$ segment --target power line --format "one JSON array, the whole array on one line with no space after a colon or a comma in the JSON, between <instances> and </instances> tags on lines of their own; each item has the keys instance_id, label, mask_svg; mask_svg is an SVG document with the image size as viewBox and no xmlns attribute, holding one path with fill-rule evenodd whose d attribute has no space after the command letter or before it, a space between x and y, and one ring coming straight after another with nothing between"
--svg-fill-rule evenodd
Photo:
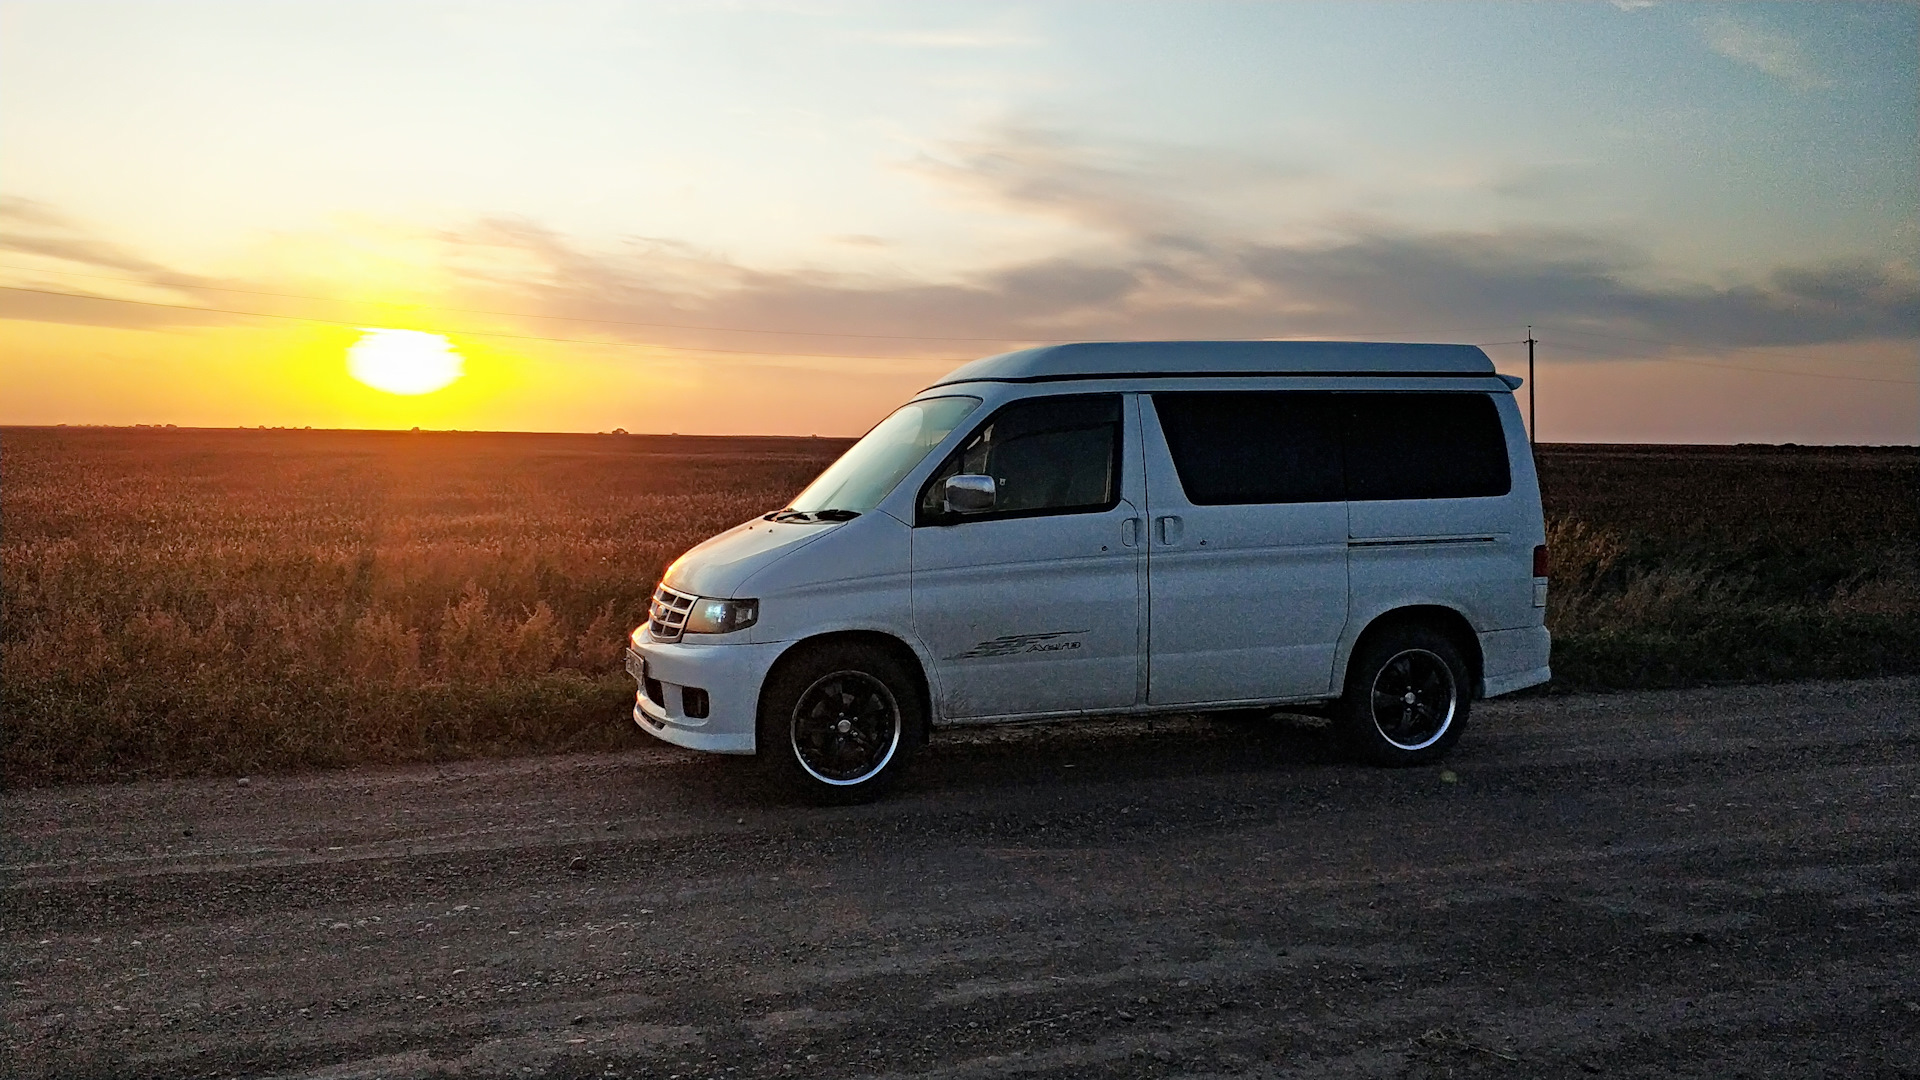
<instances>
[{"instance_id":1,"label":"power line","mask_svg":"<svg viewBox=\"0 0 1920 1080\"><path fill-rule=\"evenodd\" d=\"M632 348L655 348L673 351L765 356L791 356L842 359L966 362L975 358L879 356L867 354L832 354L779 351L721 349L642 342L611 341L599 339L580 339L463 329L451 329L443 332L461 336L480 336L513 340L541 341ZM97 296L12 286L0 286L0 290L195 312L257 317L366 329L361 323L282 314Z\"/></svg>"},{"instance_id":2,"label":"power line","mask_svg":"<svg viewBox=\"0 0 1920 1080\"><path fill-rule=\"evenodd\" d=\"M1655 345L1670 348L1688 348L1687 344L1646 338L1543 325L1541 328L1558 333ZM1861 364L1869 364L1879 362L1869 359L1842 357L1816 356L1811 354L1770 352L1772 355L1790 359L1801 359L1824 363L1829 362L1841 362ZM1753 348L1772 348L1764 345L1754 345Z\"/></svg>"},{"instance_id":3,"label":"power line","mask_svg":"<svg viewBox=\"0 0 1920 1080\"><path fill-rule=\"evenodd\" d=\"M44 273L187 291L214 291L325 302L497 316L582 323L785 336L905 340L980 342L1033 342L1037 344L1077 343L1085 338L1046 339L1018 333L995 336L965 336L913 334L886 334L768 329L571 316L358 299L211 285L191 281L136 278L0 264L0 269L31 273ZM1441 336L1510 329L1511 324L1450 329L1420 336ZM1356 338L1379 338L1393 335L1360 331L1346 336ZM1482 343L1489 345L1515 344L1519 341ZM87 296L110 301L117 298ZM52 292L14 287L29 291Z\"/></svg>"},{"instance_id":4,"label":"power line","mask_svg":"<svg viewBox=\"0 0 1920 1080\"><path fill-rule=\"evenodd\" d=\"M724 349L645 342L630 342L505 333L462 328L444 331L459 336L477 336L509 340L536 341L628 348L652 348L672 351L757 356L789 356L813 358L893 360L965 363L974 357L914 357L780 351ZM264 318L363 329L362 323L275 313L210 307L74 293L17 286L0 286L2 291L202 313ZM1920 385L1916 380L1890 379L1751 367L1669 357L1640 356L1645 359L1755 373L1903 385ZM1608 350L1556 341L1555 347L1605 354ZM925 340L1012 341L1016 338L947 338L929 337ZM1482 347L1513 344L1532 344L1527 338L1518 340L1479 343ZM514 316L518 313L436 308L431 309ZM1674 343L1643 339L1621 339L1678 348ZM259 294L325 300L330 298L274 293ZM847 334L837 336L879 338L892 336ZM672 324L622 323L626 325L668 326ZM782 333L778 331L741 330L754 333ZM681 327L700 329L727 329L710 327ZM517 316L537 318L564 318L544 316ZM251 290L225 290L245 293ZM793 332L798 335L812 332Z\"/></svg>"},{"instance_id":5,"label":"power line","mask_svg":"<svg viewBox=\"0 0 1920 1080\"><path fill-rule=\"evenodd\" d=\"M994 337L776 330L712 325L638 321L595 317L581 317L386 301L366 300L210 285L193 282L134 278L69 271L45 270L0 263L0 268L28 273L47 273L186 291L200 290L318 301L339 304L361 304L379 307L402 307L414 309L556 321L768 335L875 339L986 342L1036 341L1042 343L1061 343L1071 339L1039 339L1017 334Z\"/></svg>"},{"instance_id":6,"label":"power line","mask_svg":"<svg viewBox=\"0 0 1920 1080\"><path fill-rule=\"evenodd\" d=\"M1789 370L1760 368L1670 357L1664 357L1645 354L1633 354L1635 358L1663 362L1775 375L1781 375L1914 386L1920 385L1920 381ZM1554 342L1554 347L1608 355L1618 355L1609 350L1560 342Z\"/></svg>"},{"instance_id":7,"label":"power line","mask_svg":"<svg viewBox=\"0 0 1920 1080\"><path fill-rule=\"evenodd\" d=\"M212 291L343 304L607 325L767 335L881 340L1059 344L1083 339L1043 339L1020 334L981 336L893 334L769 329L586 317L357 299L211 285L198 282L136 278L0 264L0 269L68 276L182 290ZM826 358L915 359L903 357L717 349L701 347L510 334L486 331L461 330L452 332L476 336L627 347L649 347L737 355L784 355ZM11 291L158 307L359 327L357 323L280 314L162 303L14 286L0 286ZM1911 381L1755 368L1670 358L1671 362L1764 373L1907 384ZM1559 333L1675 348L1687 348L1683 343L1542 324L1541 328ZM1819 362L1877 363L1868 359L1773 352L1775 356ZM1530 338L1476 343L1480 347L1529 344ZM1431 336L1471 333L1492 326L1445 330ZM1555 346L1594 353L1607 351L1556 341ZM1346 336L1366 338L1388 336L1370 332Z\"/></svg>"},{"instance_id":8,"label":"power line","mask_svg":"<svg viewBox=\"0 0 1920 1080\"><path fill-rule=\"evenodd\" d=\"M629 342L533 335L466 329L451 329L443 332L466 336L481 336L513 340L539 341L738 355L783 356L848 359L906 360L940 360L959 363L976 358L878 356L869 354L807 353L783 351L722 349L651 342ZM0 291L4 291L204 313L267 318L363 329L362 321L346 321L285 314L151 301L15 286L0 286ZM520 316L516 313L427 307L431 310L459 311L515 317L566 318L551 316ZM1035 339L1009 338L931 338L926 340L956 340L1002 342ZM280 293L258 294L324 300L329 298ZM101 275L86 275L121 281L134 280ZM1083 339L1054 339L1043 343L1061 343ZM670 324L625 323L623 325L664 326ZM885 335L849 335L849 337L889 337ZM780 331L743 331L755 333L784 333ZM587 320L582 322L618 322L613 320ZM1509 344L1513 342L1491 342L1487 345Z\"/></svg>"}]
</instances>

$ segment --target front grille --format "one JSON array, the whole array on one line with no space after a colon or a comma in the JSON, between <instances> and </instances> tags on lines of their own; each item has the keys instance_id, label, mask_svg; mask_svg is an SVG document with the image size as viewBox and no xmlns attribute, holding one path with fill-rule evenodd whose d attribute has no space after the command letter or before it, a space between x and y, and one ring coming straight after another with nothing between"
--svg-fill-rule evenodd
<instances>
[{"instance_id":1,"label":"front grille","mask_svg":"<svg viewBox=\"0 0 1920 1080\"><path fill-rule=\"evenodd\" d=\"M689 611L696 597L669 588L662 584L656 590L650 610L649 633L656 642L676 642L681 639Z\"/></svg>"}]
</instances>

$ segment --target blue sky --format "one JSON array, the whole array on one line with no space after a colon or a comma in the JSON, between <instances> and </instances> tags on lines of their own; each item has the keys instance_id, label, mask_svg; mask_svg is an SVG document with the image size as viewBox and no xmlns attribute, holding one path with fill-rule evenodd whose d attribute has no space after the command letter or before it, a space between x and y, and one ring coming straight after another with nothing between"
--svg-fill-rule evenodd
<instances>
[{"instance_id":1,"label":"blue sky","mask_svg":"<svg viewBox=\"0 0 1920 1080\"><path fill-rule=\"evenodd\" d=\"M398 409L311 391L311 372L275 391L270 372L312 344L248 319L20 293L0 294L19 395L0 421L428 423L498 427L855 432L956 358L1051 338L1313 336L1512 341L1534 322L1562 393L1541 411L1567 439L1913 441L1920 422L1920 8L1912 4L1590 4L6 4L0 17L0 259L13 286L346 321L384 321L403 303L415 329L626 342L622 348L492 338L493 392ZM194 397L188 334L227 335L213 350L260 385ZM665 398L717 419L674 426L634 416Z\"/></svg>"}]
</instances>

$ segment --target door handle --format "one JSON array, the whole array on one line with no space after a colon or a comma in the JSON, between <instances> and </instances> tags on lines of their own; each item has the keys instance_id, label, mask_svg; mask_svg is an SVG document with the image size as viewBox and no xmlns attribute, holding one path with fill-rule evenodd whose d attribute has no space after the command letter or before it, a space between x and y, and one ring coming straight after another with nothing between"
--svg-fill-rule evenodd
<instances>
[{"instance_id":1,"label":"door handle","mask_svg":"<svg viewBox=\"0 0 1920 1080\"><path fill-rule=\"evenodd\" d=\"M1130 517L1122 520L1122 544L1126 547L1136 546L1138 542L1139 524L1139 518Z\"/></svg>"},{"instance_id":2,"label":"door handle","mask_svg":"<svg viewBox=\"0 0 1920 1080\"><path fill-rule=\"evenodd\" d=\"M1177 545L1180 541L1183 529L1183 519L1177 516L1162 516L1157 519L1160 543L1168 546Z\"/></svg>"}]
</instances>

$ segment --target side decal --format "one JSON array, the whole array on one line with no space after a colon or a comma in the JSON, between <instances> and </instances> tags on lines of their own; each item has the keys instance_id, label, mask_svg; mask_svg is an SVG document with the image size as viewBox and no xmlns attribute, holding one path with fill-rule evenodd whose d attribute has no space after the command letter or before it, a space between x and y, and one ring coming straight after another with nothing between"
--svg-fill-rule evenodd
<instances>
[{"instance_id":1,"label":"side decal","mask_svg":"<svg viewBox=\"0 0 1920 1080\"><path fill-rule=\"evenodd\" d=\"M1059 652L1079 649L1082 642L1072 639L1089 632L1081 630L1008 635L981 642L949 659L958 660L1007 656L1025 653Z\"/></svg>"}]
</instances>

